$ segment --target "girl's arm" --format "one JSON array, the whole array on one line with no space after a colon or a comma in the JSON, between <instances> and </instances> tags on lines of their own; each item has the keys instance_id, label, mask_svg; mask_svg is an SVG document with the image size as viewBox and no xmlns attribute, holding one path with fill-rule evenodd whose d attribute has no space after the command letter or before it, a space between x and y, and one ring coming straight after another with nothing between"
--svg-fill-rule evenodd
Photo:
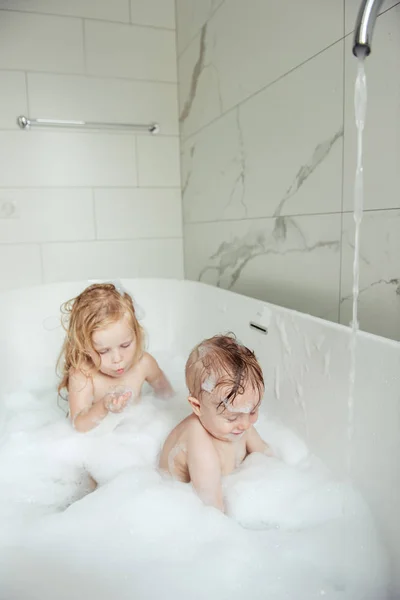
<instances>
[{"instance_id":1,"label":"girl's arm","mask_svg":"<svg viewBox=\"0 0 400 600\"><path fill-rule=\"evenodd\" d=\"M68 396L70 416L72 423L75 429L80 432L85 432L89 431L98 425L105 417L109 413L106 404L101 399L98 403L93 403L93 397L94 393L92 380L80 371L73 371L70 375L68 385Z\"/></svg>"},{"instance_id":2,"label":"girl's arm","mask_svg":"<svg viewBox=\"0 0 400 600\"><path fill-rule=\"evenodd\" d=\"M156 394L157 395L163 397L169 397L173 395L174 391L166 376L160 368L156 360L149 353L145 353L142 358L145 370L145 379L153 388Z\"/></svg>"}]
</instances>

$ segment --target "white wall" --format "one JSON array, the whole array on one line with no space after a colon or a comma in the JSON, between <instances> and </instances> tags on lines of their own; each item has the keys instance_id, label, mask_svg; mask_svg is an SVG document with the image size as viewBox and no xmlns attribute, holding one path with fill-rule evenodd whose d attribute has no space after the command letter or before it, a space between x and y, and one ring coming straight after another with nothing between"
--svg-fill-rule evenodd
<instances>
[{"instance_id":1,"label":"white wall","mask_svg":"<svg viewBox=\"0 0 400 600\"><path fill-rule=\"evenodd\" d=\"M174 0L0 0L0 289L18 287L37 283L90 278L182 276L182 244ZM21 114L44 118L147 123L155 120L161 124L161 134L157 136L110 131L40 130L20 131L15 120Z\"/></svg>"},{"instance_id":2,"label":"white wall","mask_svg":"<svg viewBox=\"0 0 400 600\"><path fill-rule=\"evenodd\" d=\"M353 98L357 61L351 54L352 30L361 0L247 0L177 0L177 24L185 262L186 276L348 325L351 317L353 222L351 214L356 151ZM364 330L400 340L400 77L400 2L386 0L375 30L372 56L366 61L369 95L365 147L365 217L361 238L360 323Z\"/></svg>"}]
</instances>

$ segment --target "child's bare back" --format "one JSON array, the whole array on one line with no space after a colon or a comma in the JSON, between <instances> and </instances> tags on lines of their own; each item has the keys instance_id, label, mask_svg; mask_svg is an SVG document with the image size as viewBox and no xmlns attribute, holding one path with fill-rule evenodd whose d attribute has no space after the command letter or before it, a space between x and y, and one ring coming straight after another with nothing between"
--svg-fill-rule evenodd
<instances>
[{"instance_id":1,"label":"child's bare back","mask_svg":"<svg viewBox=\"0 0 400 600\"><path fill-rule=\"evenodd\" d=\"M160 467L170 473L174 478L187 483L191 481L188 459L197 452L202 458L209 453L211 458L218 462L222 476L227 475L240 465L247 455L246 440L246 434L234 444L214 438L205 430L197 416L193 414L185 419L171 432L163 448L160 458Z\"/></svg>"}]
</instances>

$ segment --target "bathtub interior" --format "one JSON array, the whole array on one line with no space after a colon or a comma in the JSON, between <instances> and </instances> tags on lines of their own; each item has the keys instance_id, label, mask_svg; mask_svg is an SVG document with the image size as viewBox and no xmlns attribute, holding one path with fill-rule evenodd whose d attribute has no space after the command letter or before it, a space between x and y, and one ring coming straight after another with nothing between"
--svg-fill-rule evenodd
<instances>
[{"instance_id":1,"label":"bathtub interior","mask_svg":"<svg viewBox=\"0 0 400 600\"><path fill-rule=\"evenodd\" d=\"M243 343L254 349L263 367L267 387L263 410L280 419L304 438L312 451L339 477L346 477L348 409L349 333L346 328L206 285L187 281L157 280L123 280L123 285L133 296L149 338L149 350L155 352L171 352L185 357L197 341L219 332L233 331ZM354 438L351 450L352 460L352 477L371 508L389 549L395 573L400 562L400 526L397 513L400 497L400 478L397 463L400 453L399 384L400 344L361 333L357 345L357 363L354 428ZM39 391L55 384L54 360L61 346L63 334L59 321L59 306L67 299L73 297L86 286L88 282L72 282L6 292L0 295L0 328L2 339L0 347L0 363L2 367L1 391ZM393 586L400 588L399 580Z\"/></svg>"}]
</instances>

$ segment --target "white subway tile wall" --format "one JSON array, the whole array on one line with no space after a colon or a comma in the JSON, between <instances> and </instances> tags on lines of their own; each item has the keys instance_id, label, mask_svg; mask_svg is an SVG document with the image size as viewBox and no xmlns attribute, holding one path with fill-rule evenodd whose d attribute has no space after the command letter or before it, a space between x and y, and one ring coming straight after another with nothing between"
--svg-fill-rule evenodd
<instances>
[{"instance_id":1,"label":"white subway tile wall","mask_svg":"<svg viewBox=\"0 0 400 600\"><path fill-rule=\"evenodd\" d=\"M0 245L1 289L72 279L123 277L183 277L183 262L179 153L179 136L175 36L175 9L173 0L28 0L0 0ZM33 129L22 132L15 123L21 114L41 118L126 123L160 123L160 135L111 130Z\"/></svg>"},{"instance_id":2,"label":"white subway tile wall","mask_svg":"<svg viewBox=\"0 0 400 600\"><path fill-rule=\"evenodd\" d=\"M23 13L2 10L0 22L0 69L17 69L27 71L31 70L64 73L84 73L84 44L82 28L82 20L73 18Z\"/></svg>"},{"instance_id":3,"label":"white subway tile wall","mask_svg":"<svg viewBox=\"0 0 400 600\"><path fill-rule=\"evenodd\" d=\"M172 137L142 136L137 138L138 178L140 186L149 187L153 185L160 187L164 186L177 187L181 186L180 185L179 141L177 137Z\"/></svg>"},{"instance_id":4,"label":"white subway tile wall","mask_svg":"<svg viewBox=\"0 0 400 600\"><path fill-rule=\"evenodd\" d=\"M17 11L77 17L98 19L108 21L125 22L129 23L130 19L129 4L127 0L93 0L0 0L0 9L9 9Z\"/></svg>"},{"instance_id":5,"label":"white subway tile wall","mask_svg":"<svg viewBox=\"0 0 400 600\"><path fill-rule=\"evenodd\" d=\"M175 30L175 0L131 0L131 23L142 25L147 25Z\"/></svg>"},{"instance_id":6,"label":"white subway tile wall","mask_svg":"<svg viewBox=\"0 0 400 600\"><path fill-rule=\"evenodd\" d=\"M145 239L143 240L119 241L102 241L75 243L61 243L47 244L43 246L43 259L44 281L49 282L85 279L89 272L93 278L105 278L109 279L117 277L130 278L133 270L135 277L167 277L181 278L183 274L180 262L182 250L180 239Z\"/></svg>"},{"instance_id":7,"label":"white subway tile wall","mask_svg":"<svg viewBox=\"0 0 400 600\"><path fill-rule=\"evenodd\" d=\"M57 75L45 73L28 73L29 103L32 114L38 114L39 110L49 118L56 119L75 119L77 114L84 120L129 123L133 118L140 123L160 122L162 127L162 134L178 135L179 130L177 117L178 108L176 84L118 79L103 77L87 77L83 75ZM14 81L15 95L19 92L18 81ZM15 124L15 107L14 105L11 123Z\"/></svg>"},{"instance_id":8,"label":"white subway tile wall","mask_svg":"<svg viewBox=\"0 0 400 600\"><path fill-rule=\"evenodd\" d=\"M88 73L92 75L157 81L176 82L177 77L176 70L175 31L132 25L106 23L101 21L85 20L84 24L85 32L87 67Z\"/></svg>"},{"instance_id":9,"label":"white subway tile wall","mask_svg":"<svg viewBox=\"0 0 400 600\"><path fill-rule=\"evenodd\" d=\"M24 72L14 71L0 71L0 129L11 129L15 130L16 124L16 116L27 113L27 109L26 80Z\"/></svg>"},{"instance_id":10,"label":"white subway tile wall","mask_svg":"<svg viewBox=\"0 0 400 600\"><path fill-rule=\"evenodd\" d=\"M94 191L95 204L96 226L98 236L102 239L121 239L164 238L175 238L181 236L181 195L179 189L148 188L101 188ZM156 220L153 215L159 215Z\"/></svg>"}]
</instances>

